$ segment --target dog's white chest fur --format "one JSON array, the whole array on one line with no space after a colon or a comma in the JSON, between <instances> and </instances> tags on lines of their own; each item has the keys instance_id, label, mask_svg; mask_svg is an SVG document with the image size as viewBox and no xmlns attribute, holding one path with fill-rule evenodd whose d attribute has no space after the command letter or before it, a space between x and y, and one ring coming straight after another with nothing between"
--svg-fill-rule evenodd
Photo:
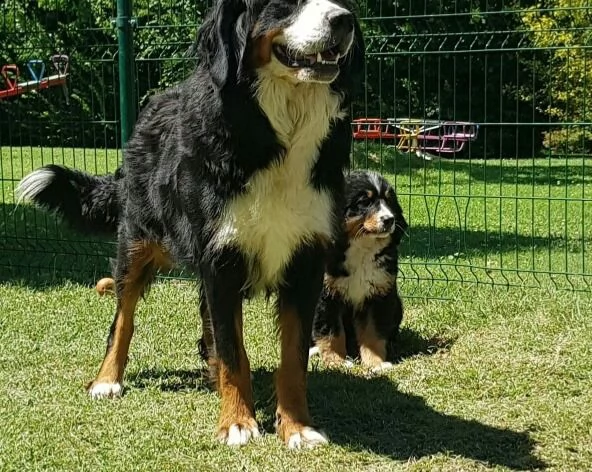
<instances>
[{"instance_id":1,"label":"dog's white chest fur","mask_svg":"<svg viewBox=\"0 0 592 472\"><path fill-rule=\"evenodd\" d=\"M362 236L351 241L346 253L345 268L349 275L345 277L340 277L333 280L331 284L332 288L339 293L356 308L360 308L368 297L384 291L392 286L393 282L392 275L378 265L375 257L390 243L390 238L379 239L368 236Z\"/></svg>"},{"instance_id":2,"label":"dog's white chest fur","mask_svg":"<svg viewBox=\"0 0 592 472\"><path fill-rule=\"evenodd\" d=\"M280 282L286 267L294 253L303 242L310 241L317 237L331 237L332 225L333 198L329 193L316 190L311 183L311 172L318 158L320 145L328 133L332 121L337 117L342 117L339 98L330 92L329 87L318 84L302 84L296 87L266 75L264 69L260 74L260 81L256 92L261 106L286 150L286 155L271 166L254 174L248 182L246 192L231 201L226 207L217 233L216 244L220 247L227 245L237 246L246 257L249 264L250 284L252 289L273 288Z\"/></svg>"}]
</instances>

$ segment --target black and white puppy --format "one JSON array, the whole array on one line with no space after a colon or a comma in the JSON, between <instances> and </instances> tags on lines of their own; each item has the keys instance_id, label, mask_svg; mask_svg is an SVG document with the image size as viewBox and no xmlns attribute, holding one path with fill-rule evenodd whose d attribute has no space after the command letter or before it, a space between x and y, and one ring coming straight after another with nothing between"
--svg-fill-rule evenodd
<instances>
[{"instance_id":1,"label":"black and white puppy","mask_svg":"<svg viewBox=\"0 0 592 472\"><path fill-rule=\"evenodd\" d=\"M345 244L336 243L333 247L324 281L324 287L315 316L311 354L320 354L327 364L347 364L346 356L357 357L358 352L363 365L376 371L392 366L387 360L387 344L397 335L403 315L403 308L397 287L398 261L398 246L408 226L394 190L384 178L376 173L365 171L353 171L346 179L345 231L347 236Z\"/></svg>"},{"instance_id":2,"label":"black and white puppy","mask_svg":"<svg viewBox=\"0 0 592 472\"><path fill-rule=\"evenodd\" d=\"M276 293L282 359L276 377L277 433L289 448L318 445L327 439L313 428L306 397L308 351L315 308L322 286L326 248L340 231L340 210L343 204L344 170L348 166L351 143L349 108L355 84L363 71L364 47L360 28L349 0L217 0L198 32L195 48L198 66L185 82L152 98L139 117L126 149L122 168L115 174L99 177L53 165L40 168L24 178L20 185L21 196L58 213L82 231L117 233L118 251L114 273L117 309L108 337L105 359L87 391L94 398L118 397L122 392L125 366L134 326L135 307L157 270L178 263L193 271L200 282L200 308L211 375L222 398L217 437L227 445L242 445L259 435L254 409L249 362L243 341L242 300L261 292Z\"/></svg>"}]
</instances>

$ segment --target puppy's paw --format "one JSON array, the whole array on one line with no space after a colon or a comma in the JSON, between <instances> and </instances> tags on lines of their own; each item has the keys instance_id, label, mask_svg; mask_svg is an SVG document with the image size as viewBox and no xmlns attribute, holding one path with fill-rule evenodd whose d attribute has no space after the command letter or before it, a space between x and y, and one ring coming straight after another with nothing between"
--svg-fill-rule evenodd
<instances>
[{"instance_id":1,"label":"puppy's paw","mask_svg":"<svg viewBox=\"0 0 592 472\"><path fill-rule=\"evenodd\" d=\"M314 346L309 349L309 358L320 356L321 353L319 348L318 346Z\"/></svg>"},{"instance_id":2,"label":"puppy's paw","mask_svg":"<svg viewBox=\"0 0 592 472\"><path fill-rule=\"evenodd\" d=\"M390 362L381 362L380 364L373 367L370 370L372 374L378 374L386 372L392 369L395 366Z\"/></svg>"}]
</instances>

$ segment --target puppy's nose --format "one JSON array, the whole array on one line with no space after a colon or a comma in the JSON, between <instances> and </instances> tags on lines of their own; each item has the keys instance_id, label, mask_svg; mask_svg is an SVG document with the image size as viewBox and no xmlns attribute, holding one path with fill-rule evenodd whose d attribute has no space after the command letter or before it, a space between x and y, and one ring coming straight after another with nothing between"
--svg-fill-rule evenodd
<instances>
[{"instance_id":1,"label":"puppy's nose","mask_svg":"<svg viewBox=\"0 0 592 472\"><path fill-rule=\"evenodd\" d=\"M389 217L384 217L382 220L382 222L385 228L391 228L394 223L395 219L394 216L387 216Z\"/></svg>"},{"instance_id":2,"label":"puppy's nose","mask_svg":"<svg viewBox=\"0 0 592 472\"><path fill-rule=\"evenodd\" d=\"M330 27L334 37L338 38L340 41L352 32L354 28L354 19L353 15L349 12L343 10L330 14L328 19Z\"/></svg>"}]
</instances>

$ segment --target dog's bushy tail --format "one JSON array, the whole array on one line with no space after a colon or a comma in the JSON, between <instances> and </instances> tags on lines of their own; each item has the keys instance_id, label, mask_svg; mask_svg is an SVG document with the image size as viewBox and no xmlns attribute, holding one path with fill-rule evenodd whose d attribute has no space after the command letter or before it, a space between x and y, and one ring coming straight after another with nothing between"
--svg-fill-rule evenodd
<instances>
[{"instance_id":1,"label":"dog's bushy tail","mask_svg":"<svg viewBox=\"0 0 592 472\"><path fill-rule=\"evenodd\" d=\"M29 200L38 206L47 210L55 212L74 228L82 233L111 235L116 234L119 214L119 207L117 187L117 181L121 176L120 168L113 174L102 176L95 176L79 171L52 164L40 168L25 176L21 181L17 189L19 200Z\"/></svg>"}]
</instances>

